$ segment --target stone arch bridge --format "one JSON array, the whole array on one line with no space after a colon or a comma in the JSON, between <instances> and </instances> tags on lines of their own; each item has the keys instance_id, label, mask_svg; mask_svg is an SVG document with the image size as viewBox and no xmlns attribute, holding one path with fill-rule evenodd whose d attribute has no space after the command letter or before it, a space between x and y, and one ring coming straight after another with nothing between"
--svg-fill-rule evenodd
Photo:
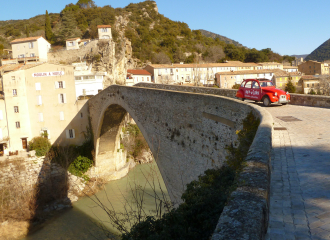
<instances>
[{"instance_id":1,"label":"stone arch bridge","mask_svg":"<svg viewBox=\"0 0 330 240\"><path fill-rule=\"evenodd\" d=\"M155 158L169 193L172 201L179 202L185 185L195 179L207 169L220 166L224 163L226 154L225 147L236 140L236 131L242 128L242 121L247 115L251 111L261 119L269 117L260 107L250 105L240 101L232 99L233 91L224 91L220 89L172 86L167 85L145 84L138 87L131 87L112 85L89 100L89 107L92 129L94 134L95 154L95 167L107 171L114 171L125 164L122 153L119 148L120 138L120 132L128 113L134 120L144 136ZM266 131L261 144L266 145L265 156L269 158L269 153L271 138L271 126L258 127L260 131ZM218 95L228 95L228 97Z\"/></svg>"}]
</instances>

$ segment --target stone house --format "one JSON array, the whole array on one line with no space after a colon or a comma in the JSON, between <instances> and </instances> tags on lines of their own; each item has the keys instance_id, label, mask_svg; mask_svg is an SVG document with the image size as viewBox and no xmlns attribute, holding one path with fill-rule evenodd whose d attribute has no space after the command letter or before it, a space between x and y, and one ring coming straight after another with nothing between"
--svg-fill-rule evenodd
<instances>
[{"instance_id":1,"label":"stone house","mask_svg":"<svg viewBox=\"0 0 330 240\"><path fill-rule=\"evenodd\" d=\"M279 69L283 70L283 65L282 63L272 62L260 62L262 63L258 63L261 67L262 65L262 69Z\"/></svg>"},{"instance_id":2,"label":"stone house","mask_svg":"<svg viewBox=\"0 0 330 240\"><path fill-rule=\"evenodd\" d=\"M329 67L328 63L323 63L315 61L310 60L305 62L304 62L299 65L298 66L299 72L301 72L305 74L306 75L329 75Z\"/></svg>"},{"instance_id":3,"label":"stone house","mask_svg":"<svg viewBox=\"0 0 330 240\"><path fill-rule=\"evenodd\" d=\"M148 71L140 69L128 69L127 72L126 85L128 86L132 86L140 82L147 82L151 83L151 73L148 72Z\"/></svg>"},{"instance_id":4,"label":"stone house","mask_svg":"<svg viewBox=\"0 0 330 240\"><path fill-rule=\"evenodd\" d=\"M12 49L12 58L14 59L3 59L2 61L2 65L9 64L25 63L34 62L47 62L47 52L48 54L50 47L51 49L51 44L41 36L36 36L38 37L33 37L16 39L10 42Z\"/></svg>"},{"instance_id":5,"label":"stone house","mask_svg":"<svg viewBox=\"0 0 330 240\"><path fill-rule=\"evenodd\" d=\"M36 64L11 64L0 67L0 77L3 87L2 91L5 97L0 98L0 136L2 140L0 147L5 148L9 151L26 151L28 142L33 138L42 134L49 139L52 144L59 144L63 145L72 144L80 144L84 141L83 133L88 125L88 113L87 104L82 101L76 101L74 75L73 66L69 66L46 63L40 63Z\"/></svg>"},{"instance_id":6,"label":"stone house","mask_svg":"<svg viewBox=\"0 0 330 240\"><path fill-rule=\"evenodd\" d=\"M112 39L111 28L111 26L109 25L99 25L97 26L98 30L98 35L99 39Z\"/></svg>"},{"instance_id":7,"label":"stone house","mask_svg":"<svg viewBox=\"0 0 330 240\"><path fill-rule=\"evenodd\" d=\"M298 72L298 67L296 66L283 66L283 70L287 72Z\"/></svg>"},{"instance_id":8,"label":"stone house","mask_svg":"<svg viewBox=\"0 0 330 240\"><path fill-rule=\"evenodd\" d=\"M79 46L80 38L69 38L71 39L67 39L66 42L66 50L70 50L79 49Z\"/></svg>"},{"instance_id":9,"label":"stone house","mask_svg":"<svg viewBox=\"0 0 330 240\"><path fill-rule=\"evenodd\" d=\"M311 91L312 89L314 92L318 92L316 91L320 90L320 85L319 78L318 76L308 75L304 75L306 76L302 76L301 79L300 83L302 86L304 95L305 94L309 94Z\"/></svg>"}]
</instances>

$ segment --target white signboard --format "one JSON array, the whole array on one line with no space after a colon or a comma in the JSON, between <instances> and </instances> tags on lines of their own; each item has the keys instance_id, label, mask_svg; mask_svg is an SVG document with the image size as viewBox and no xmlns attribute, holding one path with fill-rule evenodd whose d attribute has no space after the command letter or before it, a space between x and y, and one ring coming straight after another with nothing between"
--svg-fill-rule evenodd
<instances>
[{"instance_id":1,"label":"white signboard","mask_svg":"<svg viewBox=\"0 0 330 240\"><path fill-rule=\"evenodd\" d=\"M33 72L32 77L41 77L56 76L60 76L64 75L64 71L56 71L52 72L44 72L34 73Z\"/></svg>"}]
</instances>

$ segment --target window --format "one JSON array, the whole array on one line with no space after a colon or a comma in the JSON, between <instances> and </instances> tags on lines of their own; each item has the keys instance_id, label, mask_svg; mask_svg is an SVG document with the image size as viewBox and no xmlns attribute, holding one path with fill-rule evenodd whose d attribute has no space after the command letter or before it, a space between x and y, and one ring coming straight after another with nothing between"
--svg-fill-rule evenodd
<instances>
[{"instance_id":1,"label":"window","mask_svg":"<svg viewBox=\"0 0 330 240\"><path fill-rule=\"evenodd\" d=\"M16 128L20 128L20 122L18 121L19 122L15 122Z\"/></svg>"},{"instance_id":2,"label":"window","mask_svg":"<svg viewBox=\"0 0 330 240\"><path fill-rule=\"evenodd\" d=\"M15 76L11 76L11 79L14 80L15 80Z\"/></svg>"},{"instance_id":3,"label":"window","mask_svg":"<svg viewBox=\"0 0 330 240\"><path fill-rule=\"evenodd\" d=\"M29 48L32 49L34 48L34 43L32 42L29 43Z\"/></svg>"},{"instance_id":4,"label":"window","mask_svg":"<svg viewBox=\"0 0 330 240\"><path fill-rule=\"evenodd\" d=\"M76 138L75 137L75 133L74 129L70 129L66 130L66 137L70 139Z\"/></svg>"},{"instance_id":5,"label":"window","mask_svg":"<svg viewBox=\"0 0 330 240\"><path fill-rule=\"evenodd\" d=\"M61 88L65 88L65 81L56 81L55 84L55 88L57 89Z\"/></svg>"},{"instance_id":6,"label":"window","mask_svg":"<svg viewBox=\"0 0 330 240\"><path fill-rule=\"evenodd\" d=\"M26 56L24 54L20 54L19 56L18 54L18 58L24 58Z\"/></svg>"},{"instance_id":7,"label":"window","mask_svg":"<svg viewBox=\"0 0 330 240\"><path fill-rule=\"evenodd\" d=\"M307 87L309 87L309 84L307 84Z\"/></svg>"},{"instance_id":8,"label":"window","mask_svg":"<svg viewBox=\"0 0 330 240\"><path fill-rule=\"evenodd\" d=\"M64 112L62 110L60 113L60 120L63 121L64 119Z\"/></svg>"},{"instance_id":9,"label":"window","mask_svg":"<svg viewBox=\"0 0 330 240\"><path fill-rule=\"evenodd\" d=\"M14 106L14 111L15 113L19 113L19 109L18 106Z\"/></svg>"},{"instance_id":10,"label":"window","mask_svg":"<svg viewBox=\"0 0 330 240\"><path fill-rule=\"evenodd\" d=\"M149 81L149 77L147 77L147 81Z\"/></svg>"},{"instance_id":11,"label":"window","mask_svg":"<svg viewBox=\"0 0 330 240\"><path fill-rule=\"evenodd\" d=\"M58 99L59 103L66 103L66 94L62 94L64 93L58 95Z\"/></svg>"},{"instance_id":12,"label":"window","mask_svg":"<svg viewBox=\"0 0 330 240\"><path fill-rule=\"evenodd\" d=\"M80 113L80 117L83 118L83 113Z\"/></svg>"},{"instance_id":13,"label":"window","mask_svg":"<svg viewBox=\"0 0 330 240\"><path fill-rule=\"evenodd\" d=\"M30 57L35 57L35 54L34 53L30 53Z\"/></svg>"},{"instance_id":14,"label":"window","mask_svg":"<svg viewBox=\"0 0 330 240\"><path fill-rule=\"evenodd\" d=\"M39 122L43 122L43 113L38 113L38 120Z\"/></svg>"},{"instance_id":15,"label":"window","mask_svg":"<svg viewBox=\"0 0 330 240\"><path fill-rule=\"evenodd\" d=\"M141 77L142 81L144 81L144 77Z\"/></svg>"},{"instance_id":16,"label":"window","mask_svg":"<svg viewBox=\"0 0 330 240\"><path fill-rule=\"evenodd\" d=\"M103 28L102 27L101 32L108 32L108 29L107 28Z\"/></svg>"},{"instance_id":17,"label":"window","mask_svg":"<svg viewBox=\"0 0 330 240\"><path fill-rule=\"evenodd\" d=\"M13 96L17 96L17 89L13 89Z\"/></svg>"},{"instance_id":18,"label":"window","mask_svg":"<svg viewBox=\"0 0 330 240\"><path fill-rule=\"evenodd\" d=\"M35 83L35 86L37 91L40 90L41 90L41 83Z\"/></svg>"},{"instance_id":19,"label":"window","mask_svg":"<svg viewBox=\"0 0 330 240\"><path fill-rule=\"evenodd\" d=\"M37 105L42 105L42 97L43 96L39 95L37 97Z\"/></svg>"}]
</instances>

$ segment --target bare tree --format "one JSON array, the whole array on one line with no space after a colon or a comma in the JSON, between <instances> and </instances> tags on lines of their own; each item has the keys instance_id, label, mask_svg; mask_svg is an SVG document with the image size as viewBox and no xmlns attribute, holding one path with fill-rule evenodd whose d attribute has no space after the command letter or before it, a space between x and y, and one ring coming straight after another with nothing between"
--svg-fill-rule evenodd
<instances>
[{"instance_id":1,"label":"bare tree","mask_svg":"<svg viewBox=\"0 0 330 240\"><path fill-rule=\"evenodd\" d=\"M321 95L325 95L330 96L330 76L328 75L322 75L321 77L320 75L319 81L319 85L317 90L323 94Z\"/></svg>"},{"instance_id":2,"label":"bare tree","mask_svg":"<svg viewBox=\"0 0 330 240\"><path fill-rule=\"evenodd\" d=\"M152 62L156 64L170 64L171 62L171 58L170 60L169 56L162 52L154 54L153 59L152 57Z\"/></svg>"},{"instance_id":3,"label":"bare tree","mask_svg":"<svg viewBox=\"0 0 330 240\"><path fill-rule=\"evenodd\" d=\"M217 62L226 56L221 46L212 46L208 48L208 49L204 55L204 59L206 62L213 63Z\"/></svg>"}]
</instances>

